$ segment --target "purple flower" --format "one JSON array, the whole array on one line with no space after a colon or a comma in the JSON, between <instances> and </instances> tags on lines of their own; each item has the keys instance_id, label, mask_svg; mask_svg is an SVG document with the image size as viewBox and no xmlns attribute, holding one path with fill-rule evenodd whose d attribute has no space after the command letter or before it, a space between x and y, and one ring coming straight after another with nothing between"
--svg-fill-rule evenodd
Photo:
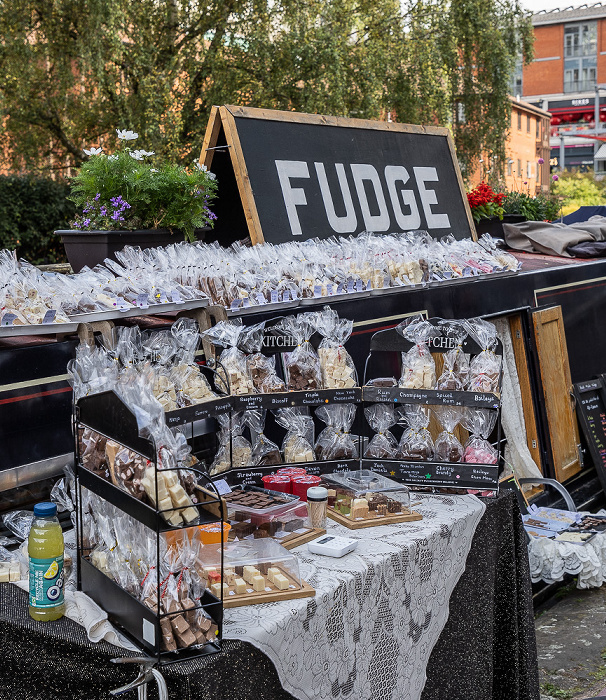
<instances>
[{"instance_id":1,"label":"purple flower","mask_svg":"<svg viewBox=\"0 0 606 700\"><path fill-rule=\"evenodd\" d=\"M115 211L111 214L111 218L115 221L119 219L120 217L120 213L119 211Z\"/></svg>"},{"instance_id":2,"label":"purple flower","mask_svg":"<svg viewBox=\"0 0 606 700\"><path fill-rule=\"evenodd\" d=\"M87 227L90 225L91 221L91 219L87 218L85 219L84 219L82 223L83 227Z\"/></svg>"},{"instance_id":3,"label":"purple flower","mask_svg":"<svg viewBox=\"0 0 606 700\"><path fill-rule=\"evenodd\" d=\"M558 175L554 175L553 174L552 179L554 182L559 180L559 176Z\"/></svg>"},{"instance_id":4,"label":"purple flower","mask_svg":"<svg viewBox=\"0 0 606 700\"><path fill-rule=\"evenodd\" d=\"M543 158L539 158L538 161L539 164L543 164L544 163L544 159Z\"/></svg>"},{"instance_id":5,"label":"purple flower","mask_svg":"<svg viewBox=\"0 0 606 700\"><path fill-rule=\"evenodd\" d=\"M529 183L526 181L524 181L523 184L526 185Z\"/></svg>"},{"instance_id":6,"label":"purple flower","mask_svg":"<svg viewBox=\"0 0 606 700\"><path fill-rule=\"evenodd\" d=\"M107 208L104 206L102 206L100 210L100 214L103 216L107 216Z\"/></svg>"},{"instance_id":7,"label":"purple flower","mask_svg":"<svg viewBox=\"0 0 606 700\"><path fill-rule=\"evenodd\" d=\"M98 201L100 197L100 193L97 193L94 199L96 200L94 201Z\"/></svg>"}]
</instances>

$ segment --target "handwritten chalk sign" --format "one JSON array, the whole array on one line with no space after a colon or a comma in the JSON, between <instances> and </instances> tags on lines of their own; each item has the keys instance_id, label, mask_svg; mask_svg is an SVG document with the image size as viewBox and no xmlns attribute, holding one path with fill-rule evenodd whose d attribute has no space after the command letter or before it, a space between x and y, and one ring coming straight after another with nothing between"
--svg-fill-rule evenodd
<instances>
[{"instance_id":1,"label":"handwritten chalk sign","mask_svg":"<svg viewBox=\"0 0 606 700\"><path fill-rule=\"evenodd\" d=\"M577 415L602 487L606 492L606 391L604 381L600 378L575 384L574 389Z\"/></svg>"},{"instance_id":2,"label":"handwritten chalk sign","mask_svg":"<svg viewBox=\"0 0 606 700\"><path fill-rule=\"evenodd\" d=\"M424 229L437 238L451 233L458 239L475 236L475 230L449 130L441 127L429 127L230 106L212 109L201 155L200 162L217 174L220 183L215 232L220 240L222 227L227 231L236 227L240 236L249 234L253 243L266 241L274 243L356 234L366 230L381 233ZM233 211L238 200L242 206L241 215Z\"/></svg>"}]
</instances>

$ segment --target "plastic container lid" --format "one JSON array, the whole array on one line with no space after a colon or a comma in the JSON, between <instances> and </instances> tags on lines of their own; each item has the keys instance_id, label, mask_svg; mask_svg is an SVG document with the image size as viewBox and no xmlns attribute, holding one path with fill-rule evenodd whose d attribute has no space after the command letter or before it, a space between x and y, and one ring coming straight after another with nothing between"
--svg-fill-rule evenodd
<instances>
[{"instance_id":1,"label":"plastic container lid","mask_svg":"<svg viewBox=\"0 0 606 700\"><path fill-rule=\"evenodd\" d=\"M408 488L402 484L389 479L382 475L369 470L360 469L323 475L323 480L331 486L336 485L346 488L355 494L363 494L367 492L388 492L393 491L408 492Z\"/></svg>"},{"instance_id":2,"label":"plastic container lid","mask_svg":"<svg viewBox=\"0 0 606 700\"><path fill-rule=\"evenodd\" d=\"M319 486L312 486L307 491L307 500L317 502L326 501L328 497L328 492L326 488Z\"/></svg>"},{"instance_id":3,"label":"plastic container lid","mask_svg":"<svg viewBox=\"0 0 606 700\"><path fill-rule=\"evenodd\" d=\"M57 507L55 503L47 502L43 502L34 505L34 515L40 517L51 517L57 515Z\"/></svg>"}]
</instances>

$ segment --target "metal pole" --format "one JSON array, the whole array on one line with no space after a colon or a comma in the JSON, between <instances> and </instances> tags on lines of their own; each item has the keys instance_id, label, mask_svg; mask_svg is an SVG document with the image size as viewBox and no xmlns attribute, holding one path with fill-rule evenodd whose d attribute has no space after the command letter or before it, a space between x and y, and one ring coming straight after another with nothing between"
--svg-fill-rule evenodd
<instances>
[{"instance_id":1,"label":"metal pole","mask_svg":"<svg viewBox=\"0 0 606 700\"><path fill-rule=\"evenodd\" d=\"M565 159L565 153L564 136L560 134L560 142L559 169L562 173L564 171Z\"/></svg>"},{"instance_id":2,"label":"metal pole","mask_svg":"<svg viewBox=\"0 0 606 700\"><path fill-rule=\"evenodd\" d=\"M600 126L600 90L597 84L595 87L594 108L594 113L595 129L596 135L599 130Z\"/></svg>"}]
</instances>

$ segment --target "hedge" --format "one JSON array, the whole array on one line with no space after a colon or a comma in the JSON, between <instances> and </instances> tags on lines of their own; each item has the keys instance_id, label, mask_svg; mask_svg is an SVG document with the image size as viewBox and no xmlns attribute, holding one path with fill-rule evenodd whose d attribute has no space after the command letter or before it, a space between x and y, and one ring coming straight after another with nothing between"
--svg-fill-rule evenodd
<instances>
[{"instance_id":1,"label":"hedge","mask_svg":"<svg viewBox=\"0 0 606 700\"><path fill-rule=\"evenodd\" d=\"M16 249L18 257L22 257L34 264L48 264L66 261L65 252L60 238L53 234L53 230L70 228L69 221L75 216L75 205L66 199L69 193L69 186L65 181L30 175L0 175L0 248Z\"/></svg>"}]
</instances>

